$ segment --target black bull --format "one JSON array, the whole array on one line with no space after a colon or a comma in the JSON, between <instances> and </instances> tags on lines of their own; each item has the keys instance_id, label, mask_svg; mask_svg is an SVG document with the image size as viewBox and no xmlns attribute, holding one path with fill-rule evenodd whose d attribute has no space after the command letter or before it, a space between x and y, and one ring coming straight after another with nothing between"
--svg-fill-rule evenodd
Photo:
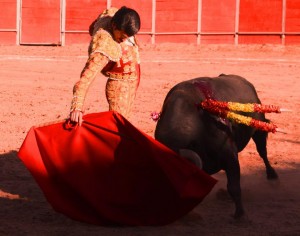
<instances>
[{"instance_id":1,"label":"black bull","mask_svg":"<svg viewBox=\"0 0 300 236\"><path fill-rule=\"evenodd\" d=\"M227 180L227 189L235 204L235 212L234 216L237 218L244 215L244 210L241 198L240 175L240 168L238 158L238 152L242 151L251 139L255 142L257 151L264 162L268 179L276 179L277 175L275 171L271 166L268 160L267 153L267 132L221 118L210 113L198 106L201 101L209 98L221 101L226 101L244 103L260 103L257 93L253 85L245 79L236 75L222 75L215 78L202 77L182 82L173 87L166 96L158 123L155 132L155 138L159 141L201 167L206 173L213 174L223 170L226 172ZM263 113L248 113L246 115L262 121L268 122ZM239 113L245 115L246 113Z\"/></svg>"}]
</instances>

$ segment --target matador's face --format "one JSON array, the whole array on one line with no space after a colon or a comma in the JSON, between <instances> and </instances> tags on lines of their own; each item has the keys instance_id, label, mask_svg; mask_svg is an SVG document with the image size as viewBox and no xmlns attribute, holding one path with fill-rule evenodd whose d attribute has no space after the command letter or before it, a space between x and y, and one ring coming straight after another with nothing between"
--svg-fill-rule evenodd
<instances>
[{"instance_id":1,"label":"matador's face","mask_svg":"<svg viewBox=\"0 0 300 236\"><path fill-rule=\"evenodd\" d=\"M121 43L129 37L123 30L118 30L113 24L113 37L116 42Z\"/></svg>"}]
</instances>

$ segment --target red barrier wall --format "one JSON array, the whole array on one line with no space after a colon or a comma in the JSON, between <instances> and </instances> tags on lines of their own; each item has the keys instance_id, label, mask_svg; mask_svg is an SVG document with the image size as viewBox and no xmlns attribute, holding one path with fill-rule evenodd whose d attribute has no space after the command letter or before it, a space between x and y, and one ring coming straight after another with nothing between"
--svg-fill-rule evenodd
<instances>
[{"instance_id":1,"label":"red barrier wall","mask_svg":"<svg viewBox=\"0 0 300 236\"><path fill-rule=\"evenodd\" d=\"M201 30L203 33L201 36L201 43L228 43L233 44L235 39L234 34L235 30L236 0L227 0L223 1L215 0L202 0L202 7L201 16L202 14L201 23Z\"/></svg>"},{"instance_id":2,"label":"red barrier wall","mask_svg":"<svg viewBox=\"0 0 300 236\"><path fill-rule=\"evenodd\" d=\"M60 2L56 0L49 0L45 1L35 0L23 0L22 3L21 12L22 20L20 26L20 44L37 44L50 45L54 44L56 45L60 44L61 23L61 19L60 17L61 13Z\"/></svg>"},{"instance_id":3,"label":"red barrier wall","mask_svg":"<svg viewBox=\"0 0 300 236\"><path fill-rule=\"evenodd\" d=\"M16 8L17 10L17 4L15 0L0 0L0 44L16 44L17 34L16 25L17 17L16 12L17 14Z\"/></svg>"},{"instance_id":4,"label":"red barrier wall","mask_svg":"<svg viewBox=\"0 0 300 236\"><path fill-rule=\"evenodd\" d=\"M89 26L93 21L107 6L107 1L105 0L89 1L91 0L66 0L66 4L65 27L65 44L74 44L78 43L87 42L90 40L90 37L87 31L88 31Z\"/></svg>"},{"instance_id":5,"label":"red barrier wall","mask_svg":"<svg viewBox=\"0 0 300 236\"><path fill-rule=\"evenodd\" d=\"M90 39L88 28L91 22L106 8L110 6L120 7L124 5L135 9L140 13L142 24L138 39L144 43L161 43L165 42L207 44L300 44L300 0L181 0L137 0L133 1L123 0L50 0L46 1L30 0L0 0L0 44L53 44L62 45L78 43L87 43Z\"/></svg>"},{"instance_id":6,"label":"red barrier wall","mask_svg":"<svg viewBox=\"0 0 300 236\"><path fill-rule=\"evenodd\" d=\"M251 1L245 0L241 0L240 5L240 12L239 31L241 32L239 38L239 43L273 43L278 44L281 42L281 38L278 34L282 29L282 0L265 0L263 1L259 0ZM263 32L265 34L259 34L259 32ZM253 34L256 33L256 35Z\"/></svg>"},{"instance_id":7,"label":"red barrier wall","mask_svg":"<svg viewBox=\"0 0 300 236\"><path fill-rule=\"evenodd\" d=\"M287 3L286 16L285 21L286 23L285 28L287 32L289 32L285 37L285 43L288 44L300 44L300 38L299 34L300 30L300 0L288 0ZM295 33L299 32L298 33L298 34Z\"/></svg>"},{"instance_id":8,"label":"red barrier wall","mask_svg":"<svg viewBox=\"0 0 300 236\"><path fill-rule=\"evenodd\" d=\"M197 0L189 0L187 5L187 1L167 0L157 0L156 3L156 9L155 30L157 34L154 41L158 43L163 42L175 42L196 43L196 36L188 33L197 31ZM183 32L181 33L174 34L177 32Z\"/></svg>"}]
</instances>

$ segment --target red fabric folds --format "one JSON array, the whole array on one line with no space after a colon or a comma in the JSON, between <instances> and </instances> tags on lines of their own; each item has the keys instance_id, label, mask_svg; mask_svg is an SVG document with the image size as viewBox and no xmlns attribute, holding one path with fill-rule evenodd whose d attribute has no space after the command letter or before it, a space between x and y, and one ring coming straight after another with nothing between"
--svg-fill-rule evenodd
<instances>
[{"instance_id":1,"label":"red fabric folds","mask_svg":"<svg viewBox=\"0 0 300 236\"><path fill-rule=\"evenodd\" d=\"M85 115L82 126L67 130L64 122L40 127L32 127L28 133L20 149L18 156L29 170L41 188L46 198L55 210L64 214L76 220L99 225L162 225L170 223L186 214L202 201L216 183L214 179L151 137L140 131L118 113L112 112L105 112Z\"/></svg>"}]
</instances>

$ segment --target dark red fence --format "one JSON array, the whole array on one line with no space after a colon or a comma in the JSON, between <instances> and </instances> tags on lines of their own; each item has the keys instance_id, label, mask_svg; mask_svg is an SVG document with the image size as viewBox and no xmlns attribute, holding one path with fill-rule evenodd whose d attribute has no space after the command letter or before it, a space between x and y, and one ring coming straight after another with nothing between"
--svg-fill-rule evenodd
<instances>
[{"instance_id":1,"label":"dark red fence","mask_svg":"<svg viewBox=\"0 0 300 236\"><path fill-rule=\"evenodd\" d=\"M300 0L181 0L137 0L133 1L123 0L9 0L0 0L0 44L16 44L65 45L77 43L87 43L90 39L88 32L89 24L106 8L111 6L120 7L124 5L135 9L141 14L142 27L139 33L139 40L144 43L160 43L165 42L207 44L300 44Z\"/></svg>"}]
</instances>

